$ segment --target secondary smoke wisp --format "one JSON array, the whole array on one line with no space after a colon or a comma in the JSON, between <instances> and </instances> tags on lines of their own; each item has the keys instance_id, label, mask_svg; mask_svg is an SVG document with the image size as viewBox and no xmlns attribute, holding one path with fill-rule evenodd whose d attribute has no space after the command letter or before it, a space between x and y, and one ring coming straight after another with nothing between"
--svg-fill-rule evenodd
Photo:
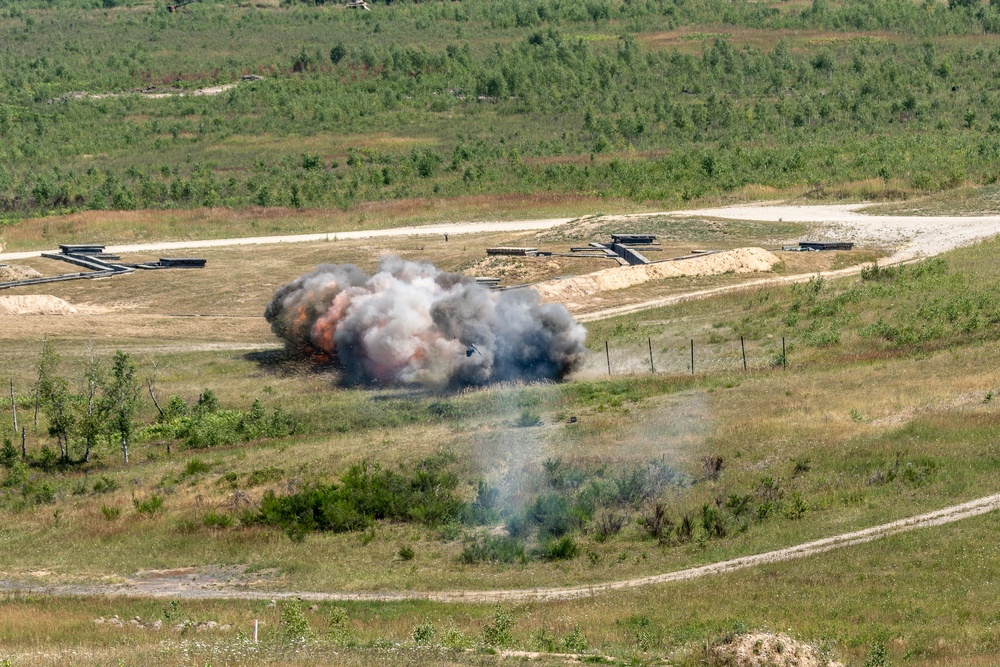
<instances>
[{"instance_id":1,"label":"secondary smoke wisp","mask_svg":"<svg viewBox=\"0 0 1000 667\"><path fill-rule=\"evenodd\" d=\"M465 276L441 271L430 263L407 261L391 255L380 259L377 272L371 276L352 265L318 265L313 271L278 289L264 315L292 355L328 362L339 361L352 381L394 384L477 385L496 381L561 379L583 363L586 331L562 305L542 303L538 294L531 288L499 292L491 291Z\"/></svg>"}]
</instances>

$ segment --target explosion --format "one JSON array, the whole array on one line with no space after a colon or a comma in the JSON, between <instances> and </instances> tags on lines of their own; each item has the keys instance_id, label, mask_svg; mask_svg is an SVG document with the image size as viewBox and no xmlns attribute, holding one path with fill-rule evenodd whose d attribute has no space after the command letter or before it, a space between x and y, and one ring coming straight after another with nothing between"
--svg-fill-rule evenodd
<instances>
[{"instance_id":1,"label":"explosion","mask_svg":"<svg viewBox=\"0 0 1000 667\"><path fill-rule=\"evenodd\" d=\"M413 385L479 385L498 381L562 379L584 362L586 332L562 305L542 303L537 292L529 288L498 292L489 290L467 276L441 271L430 263L408 261L391 255L380 259L377 272L371 276L352 265L319 265L311 272L278 289L264 314L275 334L283 339L290 354L322 363L339 362L353 382Z\"/></svg>"}]
</instances>

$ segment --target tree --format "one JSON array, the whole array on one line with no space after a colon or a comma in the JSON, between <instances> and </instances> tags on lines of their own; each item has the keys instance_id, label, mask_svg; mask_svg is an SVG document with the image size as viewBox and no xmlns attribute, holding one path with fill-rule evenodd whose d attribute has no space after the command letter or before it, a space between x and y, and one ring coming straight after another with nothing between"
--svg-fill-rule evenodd
<instances>
[{"instance_id":1,"label":"tree","mask_svg":"<svg viewBox=\"0 0 1000 667\"><path fill-rule=\"evenodd\" d=\"M110 374L103 388L102 410L107 416L108 431L120 440L124 462L129 463L129 446L135 427L135 420L139 404L139 395L141 387L137 375L136 365L129 354L116 349Z\"/></svg>"},{"instance_id":2,"label":"tree","mask_svg":"<svg viewBox=\"0 0 1000 667\"><path fill-rule=\"evenodd\" d=\"M41 408L48 420L48 430L50 435L56 438L62 462L69 461L68 439L75 422L75 415L72 409L72 400L67 379L57 376L58 367L61 359L53 344L47 340L43 343L43 348L39 361L38 399Z\"/></svg>"},{"instance_id":3,"label":"tree","mask_svg":"<svg viewBox=\"0 0 1000 667\"><path fill-rule=\"evenodd\" d=\"M340 63L346 55L346 48L342 42L332 47L330 54L330 59L333 64L336 65Z\"/></svg>"},{"instance_id":4,"label":"tree","mask_svg":"<svg viewBox=\"0 0 1000 667\"><path fill-rule=\"evenodd\" d=\"M77 431L84 443L85 448L83 461L88 463L91 451L96 444L98 437L104 429L107 415L101 402L97 401L97 390L104 382L102 367L94 361L92 342L89 349L89 357L84 376L86 387L86 393L85 400L78 402L80 414L77 420Z\"/></svg>"}]
</instances>

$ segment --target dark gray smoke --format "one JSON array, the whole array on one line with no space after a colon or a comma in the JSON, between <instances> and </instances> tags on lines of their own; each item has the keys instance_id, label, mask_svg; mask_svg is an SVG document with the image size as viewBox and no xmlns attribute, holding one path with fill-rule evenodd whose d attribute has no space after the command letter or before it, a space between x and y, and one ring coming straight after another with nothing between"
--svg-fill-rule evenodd
<instances>
[{"instance_id":1,"label":"dark gray smoke","mask_svg":"<svg viewBox=\"0 0 1000 667\"><path fill-rule=\"evenodd\" d=\"M278 290L264 313L274 332L284 340L290 353L321 362L339 362L353 381L395 384L478 385L497 381L561 379L584 362L586 332L562 305L542 303L537 292L529 288L499 292L491 291L465 276L444 272L429 263L407 261L392 255L381 259L376 273L371 277L353 265L322 265Z\"/></svg>"}]
</instances>

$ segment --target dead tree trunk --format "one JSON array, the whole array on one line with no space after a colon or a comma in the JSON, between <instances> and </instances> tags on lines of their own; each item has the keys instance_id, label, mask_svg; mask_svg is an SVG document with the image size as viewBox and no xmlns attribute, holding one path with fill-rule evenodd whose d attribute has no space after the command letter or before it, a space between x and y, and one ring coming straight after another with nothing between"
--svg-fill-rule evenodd
<instances>
[{"instance_id":1,"label":"dead tree trunk","mask_svg":"<svg viewBox=\"0 0 1000 667\"><path fill-rule=\"evenodd\" d=\"M10 384L10 390L11 402L13 421L13 429L15 434L19 431L18 424L17 413L14 389L13 380L11 377Z\"/></svg>"}]
</instances>

